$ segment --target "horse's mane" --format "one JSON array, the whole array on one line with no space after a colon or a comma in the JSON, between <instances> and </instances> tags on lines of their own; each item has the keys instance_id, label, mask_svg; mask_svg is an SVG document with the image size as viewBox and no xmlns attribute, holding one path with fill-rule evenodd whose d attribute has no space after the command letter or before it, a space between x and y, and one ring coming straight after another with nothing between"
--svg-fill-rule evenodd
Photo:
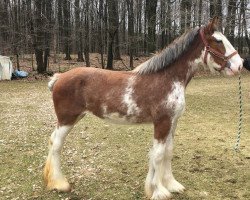
<instances>
[{"instance_id":1,"label":"horse's mane","mask_svg":"<svg viewBox=\"0 0 250 200\"><path fill-rule=\"evenodd\" d=\"M186 32L178 38L176 39L169 45L158 54L154 56L134 69L133 72L140 74L148 74L157 72L165 68L171 64L182 55L183 52L185 52L193 41L195 37L198 33L199 27L190 30Z\"/></svg>"}]
</instances>

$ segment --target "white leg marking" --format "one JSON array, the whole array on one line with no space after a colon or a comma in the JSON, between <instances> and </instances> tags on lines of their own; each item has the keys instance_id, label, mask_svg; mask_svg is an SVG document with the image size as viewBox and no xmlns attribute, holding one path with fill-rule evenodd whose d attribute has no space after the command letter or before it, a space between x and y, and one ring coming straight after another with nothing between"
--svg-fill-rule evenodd
<instances>
[{"instance_id":1,"label":"white leg marking","mask_svg":"<svg viewBox=\"0 0 250 200\"><path fill-rule=\"evenodd\" d=\"M164 164L163 166L166 148L166 143L162 143L157 140L154 140L153 147L153 148L150 154L150 160L149 171L147 177L145 186L146 192L146 194L154 200L163 200L171 197L171 193L163 186L163 182L162 181L164 173Z\"/></svg>"},{"instance_id":2,"label":"white leg marking","mask_svg":"<svg viewBox=\"0 0 250 200\"><path fill-rule=\"evenodd\" d=\"M50 143L49 152L44 170L44 177L47 184L48 189L56 189L62 191L68 191L70 190L70 186L66 179L64 177L61 171L60 156L63 145L63 143L67 135L72 128L74 126L62 126L57 128L56 128L54 132L52 134L50 139Z\"/></svg>"},{"instance_id":3,"label":"white leg marking","mask_svg":"<svg viewBox=\"0 0 250 200\"><path fill-rule=\"evenodd\" d=\"M150 155L149 166L149 170L146 178L145 185L145 192L148 197L152 197L154 188L153 187L152 182L154 175L154 171L153 162L151 157Z\"/></svg>"},{"instance_id":4,"label":"white leg marking","mask_svg":"<svg viewBox=\"0 0 250 200\"><path fill-rule=\"evenodd\" d=\"M180 183L176 181L172 173L171 160L172 162L173 152L173 136L176 128L177 122L177 120L173 120L173 121L170 133L169 134L166 141L166 150L164 162L164 170L165 168L163 179L163 183L166 188L171 192L176 192L181 193L186 189Z\"/></svg>"}]
</instances>

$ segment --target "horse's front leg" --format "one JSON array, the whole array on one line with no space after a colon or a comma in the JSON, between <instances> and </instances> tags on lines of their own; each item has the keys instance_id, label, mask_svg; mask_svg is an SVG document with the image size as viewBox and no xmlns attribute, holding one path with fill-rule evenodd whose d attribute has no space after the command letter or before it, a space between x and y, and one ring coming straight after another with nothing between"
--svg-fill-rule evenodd
<instances>
[{"instance_id":1,"label":"horse's front leg","mask_svg":"<svg viewBox=\"0 0 250 200\"><path fill-rule=\"evenodd\" d=\"M146 179L145 186L145 190L146 194L150 199L157 200L165 200L171 197L171 193L170 192L164 185L163 179L165 172L166 157L166 153L168 153L168 139L167 139L170 133L171 127L171 123L169 119L165 119L161 120L157 120L154 124L154 137L153 148L151 149L149 163L149 171Z\"/></svg>"},{"instance_id":2,"label":"horse's front leg","mask_svg":"<svg viewBox=\"0 0 250 200\"><path fill-rule=\"evenodd\" d=\"M177 119L173 119L172 122L171 128L166 140L166 149L164 163L164 169L163 184L170 192L174 192L181 193L185 190L184 186L183 186L177 181L175 179L172 173L171 160L172 162L173 152L173 138L175 131L177 123Z\"/></svg>"},{"instance_id":3,"label":"horse's front leg","mask_svg":"<svg viewBox=\"0 0 250 200\"><path fill-rule=\"evenodd\" d=\"M44 169L44 179L48 189L50 190L55 189L59 191L63 191L65 192L70 191L70 186L68 182L64 177L61 171L60 156L61 150L66 137L70 130L72 129L73 125L70 125L66 126L59 126L55 129L50 138L49 145L49 152L46 163Z\"/></svg>"}]
</instances>

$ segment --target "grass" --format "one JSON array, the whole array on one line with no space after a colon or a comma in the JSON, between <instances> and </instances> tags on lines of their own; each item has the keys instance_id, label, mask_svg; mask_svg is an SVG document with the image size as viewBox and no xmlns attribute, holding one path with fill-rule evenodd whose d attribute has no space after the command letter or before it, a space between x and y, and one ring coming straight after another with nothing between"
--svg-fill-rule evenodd
<instances>
[{"instance_id":1,"label":"grass","mask_svg":"<svg viewBox=\"0 0 250 200\"><path fill-rule=\"evenodd\" d=\"M47 191L44 187L42 180L42 170L47 154L48 139L56 124L56 120L52 104L51 95L47 87L47 81L13 81L0 83L0 199L43 199L102 200L133 200L146 199L144 195L144 183L147 172L148 164L147 154L152 144L152 126L148 125L134 126L122 126L110 124L95 117L89 115L79 122L67 138L63 151L62 162L63 170L73 187L72 192L64 194L53 191ZM250 106L249 75L243 75L242 80L244 100L243 104L244 114L243 129L240 144L240 153L233 152L238 125L238 84L237 77L231 78L217 77L195 78L187 88L186 97L186 111L179 121L175 138L175 144L173 164L173 171L177 180L181 182L187 189L184 194L175 194L173 199L182 200L219 199L223 200L238 199L250 199L250 139L249 135L250 129Z\"/></svg>"}]
</instances>

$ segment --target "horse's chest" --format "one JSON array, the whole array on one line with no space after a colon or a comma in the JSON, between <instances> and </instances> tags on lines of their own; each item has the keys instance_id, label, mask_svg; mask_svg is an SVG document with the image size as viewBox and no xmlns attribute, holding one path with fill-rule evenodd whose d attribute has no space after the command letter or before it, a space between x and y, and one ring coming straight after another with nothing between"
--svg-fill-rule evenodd
<instances>
[{"instance_id":1,"label":"horse's chest","mask_svg":"<svg viewBox=\"0 0 250 200\"><path fill-rule=\"evenodd\" d=\"M174 116L178 117L181 116L185 108L185 87L179 82L174 82L172 85L171 91L169 91L166 98L164 103L167 109L168 110L172 112Z\"/></svg>"}]
</instances>

